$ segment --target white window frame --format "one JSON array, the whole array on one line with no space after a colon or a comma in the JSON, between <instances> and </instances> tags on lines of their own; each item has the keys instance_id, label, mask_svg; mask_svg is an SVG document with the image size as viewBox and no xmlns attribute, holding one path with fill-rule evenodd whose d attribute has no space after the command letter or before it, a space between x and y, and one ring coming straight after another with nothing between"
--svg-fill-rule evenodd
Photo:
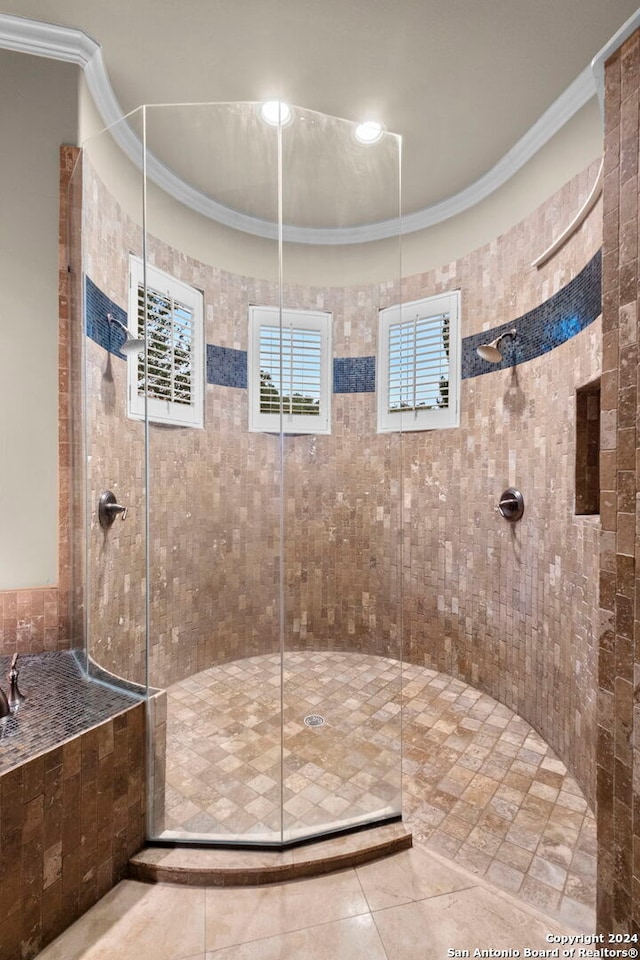
<instances>
[{"instance_id":1,"label":"white window frame","mask_svg":"<svg viewBox=\"0 0 640 960\"><path fill-rule=\"evenodd\" d=\"M297 309L282 309L282 327L319 331L321 335L320 392L320 411L318 416L284 413L264 413L260 411L260 336L262 326L281 327L280 308L252 305L249 309L248 390L249 398L249 431L254 432L278 432L300 434L331 434L332 368L331 339L332 313Z\"/></svg>"},{"instance_id":2,"label":"white window frame","mask_svg":"<svg viewBox=\"0 0 640 960\"><path fill-rule=\"evenodd\" d=\"M447 293L408 302L381 310L379 314L378 346L376 370L378 432L413 431L458 427L460 422L460 384L461 378L460 359L461 355L460 318L460 291L454 291ZM407 409L393 412L389 412L389 345L391 329L400 323L406 324L414 319L422 320L440 317L444 314L449 314L448 407Z\"/></svg>"},{"instance_id":3,"label":"white window frame","mask_svg":"<svg viewBox=\"0 0 640 960\"><path fill-rule=\"evenodd\" d=\"M146 413L150 422L200 428L204 426L204 395L205 381L203 292L147 263L146 274L147 288L155 290L189 307L193 314L192 364L191 368L192 384L192 403L188 404L152 397L146 397L138 389L138 372L139 354L129 355L127 359L128 381L128 416L133 419L144 419ZM138 257L129 255L129 288L128 321L131 332L142 338L145 333L138 309L138 288L145 285L144 262Z\"/></svg>"}]
</instances>

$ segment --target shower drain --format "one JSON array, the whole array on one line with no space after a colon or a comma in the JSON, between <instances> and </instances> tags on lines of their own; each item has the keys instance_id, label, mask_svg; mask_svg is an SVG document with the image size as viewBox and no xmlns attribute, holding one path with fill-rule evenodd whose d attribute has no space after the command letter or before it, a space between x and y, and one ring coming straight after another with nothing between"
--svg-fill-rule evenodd
<instances>
[{"instance_id":1,"label":"shower drain","mask_svg":"<svg viewBox=\"0 0 640 960\"><path fill-rule=\"evenodd\" d=\"M304 722L306 726L313 727L318 727L324 725L325 721L325 718L319 715L309 715L304 718Z\"/></svg>"}]
</instances>

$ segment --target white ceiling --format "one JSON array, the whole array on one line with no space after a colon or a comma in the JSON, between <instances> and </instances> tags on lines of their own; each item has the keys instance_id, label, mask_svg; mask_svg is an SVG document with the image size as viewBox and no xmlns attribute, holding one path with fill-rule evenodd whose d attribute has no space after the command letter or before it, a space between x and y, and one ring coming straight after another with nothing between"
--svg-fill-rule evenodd
<instances>
[{"instance_id":1,"label":"white ceiling","mask_svg":"<svg viewBox=\"0 0 640 960\"><path fill-rule=\"evenodd\" d=\"M335 0L149 0L4 0L2 12L83 29L101 45L105 66L114 91L125 113L143 103L222 101L254 101L277 97L316 111L351 120L376 119L403 138L403 206L406 213L420 210L460 192L490 170L514 145L587 66L592 58L636 10L637 0Z\"/></svg>"}]
</instances>

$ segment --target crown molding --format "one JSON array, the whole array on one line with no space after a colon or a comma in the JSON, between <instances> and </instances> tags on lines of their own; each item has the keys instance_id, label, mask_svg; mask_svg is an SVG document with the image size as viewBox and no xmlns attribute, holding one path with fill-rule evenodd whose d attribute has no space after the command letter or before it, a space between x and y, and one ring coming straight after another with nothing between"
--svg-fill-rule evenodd
<instances>
[{"instance_id":1,"label":"crown molding","mask_svg":"<svg viewBox=\"0 0 640 960\"><path fill-rule=\"evenodd\" d=\"M5 49L77 64L84 69L99 49L99 45L85 32L77 28L71 28L6 14L0 13L0 46Z\"/></svg>"},{"instance_id":2,"label":"crown molding","mask_svg":"<svg viewBox=\"0 0 640 960\"><path fill-rule=\"evenodd\" d=\"M591 68L586 68L515 145L485 174L468 187L453 196L402 218L399 232L397 219L346 228L312 228L283 225L283 240L290 243L324 245L356 244L390 238L423 230L459 214L479 203L503 185L549 141L600 89L597 84L600 69L604 75L604 61L636 27L640 19L639 10L594 60ZM118 144L133 163L142 168L142 144L128 123L112 88L103 60L100 45L81 29L61 26L0 13L0 48L73 63L83 70L88 88L104 123ZM193 210L226 226L268 239L278 239L278 225L274 222L251 217L217 203L181 179L155 156L147 154L147 174L159 187ZM617 44L599 61L616 40Z\"/></svg>"}]
</instances>

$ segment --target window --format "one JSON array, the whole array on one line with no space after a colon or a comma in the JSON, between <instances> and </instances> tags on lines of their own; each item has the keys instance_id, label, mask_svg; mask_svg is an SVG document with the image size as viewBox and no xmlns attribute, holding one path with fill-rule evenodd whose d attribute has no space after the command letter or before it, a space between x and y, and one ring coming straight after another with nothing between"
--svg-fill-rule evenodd
<instances>
[{"instance_id":1,"label":"window","mask_svg":"<svg viewBox=\"0 0 640 960\"><path fill-rule=\"evenodd\" d=\"M379 311L379 341L376 376L379 432L389 432L397 430L422 430L457 426L459 421L460 345L459 316L460 293L454 292L398 305Z\"/></svg>"},{"instance_id":2,"label":"window","mask_svg":"<svg viewBox=\"0 0 640 960\"><path fill-rule=\"evenodd\" d=\"M275 307L251 306L249 310L249 402L250 430L278 432L282 429L285 433L305 433L330 434L331 378L331 313L301 310L283 310L280 324L280 310Z\"/></svg>"},{"instance_id":3,"label":"window","mask_svg":"<svg viewBox=\"0 0 640 960\"><path fill-rule=\"evenodd\" d=\"M147 338L148 372L146 379L148 417L155 422L198 427L203 427L204 369L203 344L203 297L202 292L147 264ZM135 257L130 257L129 328L140 337L145 337L143 262ZM132 418L145 418L145 358L142 354L128 356L128 412Z\"/></svg>"}]
</instances>

